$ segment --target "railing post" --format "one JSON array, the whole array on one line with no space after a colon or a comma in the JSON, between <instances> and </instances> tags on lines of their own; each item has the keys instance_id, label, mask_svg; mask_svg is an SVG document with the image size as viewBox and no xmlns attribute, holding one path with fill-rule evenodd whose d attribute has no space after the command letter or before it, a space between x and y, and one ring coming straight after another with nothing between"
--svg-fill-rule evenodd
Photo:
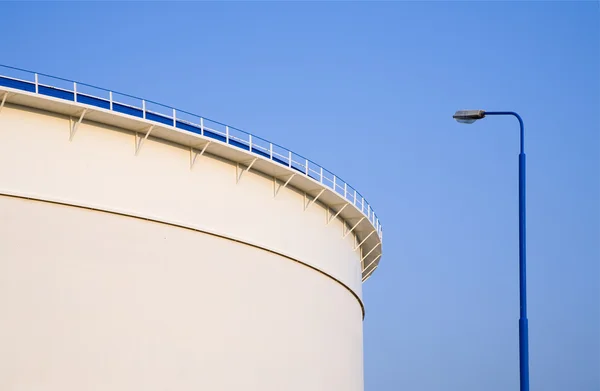
<instances>
[{"instance_id":1,"label":"railing post","mask_svg":"<svg viewBox=\"0 0 600 391\"><path fill-rule=\"evenodd\" d=\"M364 213L364 197L361 197L361 212Z\"/></svg>"},{"instance_id":2,"label":"railing post","mask_svg":"<svg viewBox=\"0 0 600 391\"><path fill-rule=\"evenodd\" d=\"M35 93L38 93L39 91L38 84L39 86L38 78L38 74L36 73L34 74L35 84Z\"/></svg>"},{"instance_id":3,"label":"railing post","mask_svg":"<svg viewBox=\"0 0 600 391\"><path fill-rule=\"evenodd\" d=\"M323 181L323 167L320 167L320 182L322 185Z\"/></svg>"},{"instance_id":4,"label":"railing post","mask_svg":"<svg viewBox=\"0 0 600 391\"><path fill-rule=\"evenodd\" d=\"M333 179L333 189L335 193L336 191L336 177L334 174Z\"/></svg>"},{"instance_id":5,"label":"railing post","mask_svg":"<svg viewBox=\"0 0 600 391\"><path fill-rule=\"evenodd\" d=\"M73 87L74 97L74 101L77 102L77 83L75 82L73 82Z\"/></svg>"},{"instance_id":6,"label":"railing post","mask_svg":"<svg viewBox=\"0 0 600 391\"><path fill-rule=\"evenodd\" d=\"M146 101L144 100L142 100L143 117L145 120L146 118Z\"/></svg>"},{"instance_id":7,"label":"railing post","mask_svg":"<svg viewBox=\"0 0 600 391\"><path fill-rule=\"evenodd\" d=\"M347 199L347 183L344 183L344 198Z\"/></svg>"},{"instance_id":8,"label":"railing post","mask_svg":"<svg viewBox=\"0 0 600 391\"><path fill-rule=\"evenodd\" d=\"M249 134L249 151L252 152L252 136L253 135Z\"/></svg>"},{"instance_id":9,"label":"railing post","mask_svg":"<svg viewBox=\"0 0 600 391\"><path fill-rule=\"evenodd\" d=\"M272 161L273 157L273 145L274 144L270 143L270 158Z\"/></svg>"},{"instance_id":10,"label":"railing post","mask_svg":"<svg viewBox=\"0 0 600 391\"><path fill-rule=\"evenodd\" d=\"M308 177L309 174L308 159L305 159L305 172Z\"/></svg>"},{"instance_id":11,"label":"railing post","mask_svg":"<svg viewBox=\"0 0 600 391\"><path fill-rule=\"evenodd\" d=\"M357 196L356 198L357 194L356 189L354 191L354 199L353 203L355 207L356 206Z\"/></svg>"},{"instance_id":12,"label":"railing post","mask_svg":"<svg viewBox=\"0 0 600 391\"><path fill-rule=\"evenodd\" d=\"M176 127L176 109L173 108L172 110L173 112L173 126Z\"/></svg>"},{"instance_id":13,"label":"railing post","mask_svg":"<svg viewBox=\"0 0 600 391\"><path fill-rule=\"evenodd\" d=\"M109 102L110 106L109 107L112 112L113 109L113 92L111 91L109 91Z\"/></svg>"},{"instance_id":14,"label":"railing post","mask_svg":"<svg viewBox=\"0 0 600 391\"><path fill-rule=\"evenodd\" d=\"M200 122L201 134L203 137L204 133L204 120L202 116L200 119Z\"/></svg>"},{"instance_id":15,"label":"railing post","mask_svg":"<svg viewBox=\"0 0 600 391\"><path fill-rule=\"evenodd\" d=\"M292 152L290 151L288 151L289 166L291 169L292 165Z\"/></svg>"},{"instance_id":16,"label":"railing post","mask_svg":"<svg viewBox=\"0 0 600 391\"><path fill-rule=\"evenodd\" d=\"M229 128L230 127L226 126L226 143L229 144Z\"/></svg>"}]
</instances>

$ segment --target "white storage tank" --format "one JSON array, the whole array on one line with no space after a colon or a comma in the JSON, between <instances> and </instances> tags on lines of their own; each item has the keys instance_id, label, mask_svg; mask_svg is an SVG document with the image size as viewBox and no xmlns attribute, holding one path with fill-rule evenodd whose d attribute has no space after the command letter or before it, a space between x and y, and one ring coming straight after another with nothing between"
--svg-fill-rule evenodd
<instances>
[{"instance_id":1,"label":"white storage tank","mask_svg":"<svg viewBox=\"0 0 600 391\"><path fill-rule=\"evenodd\" d=\"M370 205L355 189L322 167L288 150L244 132L192 114L101 89L10 68L0 68L0 391L64 391L245 390L275 391L290 390L363 390L362 305L361 284L377 268L381 255L382 228Z\"/></svg>"}]
</instances>

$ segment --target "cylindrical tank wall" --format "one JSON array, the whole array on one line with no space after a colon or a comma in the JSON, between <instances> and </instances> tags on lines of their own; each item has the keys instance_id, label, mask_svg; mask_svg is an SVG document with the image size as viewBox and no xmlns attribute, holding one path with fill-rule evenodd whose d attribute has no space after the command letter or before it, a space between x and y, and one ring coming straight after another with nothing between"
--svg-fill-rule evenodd
<instances>
[{"instance_id":1,"label":"cylindrical tank wall","mask_svg":"<svg viewBox=\"0 0 600 391\"><path fill-rule=\"evenodd\" d=\"M135 135L98 124L82 123L70 143L68 118L9 105L0 114L0 362L0 390L13 391L40 389L53 391L90 390L132 391L212 389L227 390L363 390L361 275L359 253L354 250L352 234L342 240L342 224L339 220L326 225L327 211L317 203L304 211L304 195L286 187L274 198L272 178L248 171L237 184L235 164L209 156L200 158L190 171L188 149L148 139L135 157Z\"/></svg>"}]
</instances>

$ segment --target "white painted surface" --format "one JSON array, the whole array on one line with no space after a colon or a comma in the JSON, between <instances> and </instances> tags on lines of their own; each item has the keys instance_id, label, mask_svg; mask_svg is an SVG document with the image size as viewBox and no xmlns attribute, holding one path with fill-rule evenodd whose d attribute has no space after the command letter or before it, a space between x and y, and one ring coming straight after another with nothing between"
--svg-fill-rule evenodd
<instances>
[{"instance_id":1,"label":"white painted surface","mask_svg":"<svg viewBox=\"0 0 600 391\"><path fill-rule=\"evenodd\" d=\"M362 281L367 280L378 266L382 253L382 228L371 207L362 197L344 196L347 184L334 176L322 176L317 180L305 174L306 168L302 162L305 158L297 156L288 150L273 149L273 144L269 144L269 149L261 148L286 161L291 158L297 159L295 168L291 168L288 163L282 164L226 142L216 141L211 137L183 130L173 126L72 101L0 86L0 93L9 105L17 105L53 113L60 116L69 116L75 120L68 140L72 140L81 119L112 127L139 133L142 140L151 131L154 138L189 148L204 148L207 141L211 141L207 152L229 161L245 164L251 161L252 169L270 177L277 177L281 180L288 182L290 186L314 196L321 190L326 189L318 201L333 210L339 218L351 224L355 221L360 221L354 231L361 244L361 251L368 253L362 257ZM225 125L222 130L211 129L224 137L230 132ZM250 135L246 134L249 138L245 141L243 135L237 141L250 142ZM236 139L233 134L229 141ZM312 173L320 174L318 169ZM379 235L372 235L376 230ZM135 147L137 155L139 147ZM297 172L301 167L302 173ZM211 130L205 126L206 131ZM198 119L202 124L202 118Z\"/></svg>"},{"instance_id":2,"label":"white painted surface","mask_svg":"<svg viewBox=\"0 0 600 391\"><path fill-rule=\"evenodd\" d=\"M148 139L136 157L134 135L97 124L83 122L70 143L68 118L7 105L0 114L0 193L19 195L120 212L215 233L230 239L159 223L97 211L0 195L0 386L0 390L14 391L29 390L169 390L198 389L231 390L363 390L362 345L361 269L359 252L354 250L354 235L342 239L343 224L339 219L326 226L327 211L317 202L304 212L304 195L286 187L274 199L272 179L250 171L236 184L236 164L204 156L189 170L189 149Z\"/></svg>"},{"instance_id":3,"label":"white painted surface","mask_svg":"<svg viewBox=\"0 0 600 391\"><path fill-rule=\"evenodd\" d=\"M259 249L197 232L115 215L0 196L1 225L0 277L0 389L4 391L40 390L53 391L98 390L124 391L185 390L362 390L362 313L356 299L344 288L326 276L302 265Z\"/></svg>"}]
</instances>

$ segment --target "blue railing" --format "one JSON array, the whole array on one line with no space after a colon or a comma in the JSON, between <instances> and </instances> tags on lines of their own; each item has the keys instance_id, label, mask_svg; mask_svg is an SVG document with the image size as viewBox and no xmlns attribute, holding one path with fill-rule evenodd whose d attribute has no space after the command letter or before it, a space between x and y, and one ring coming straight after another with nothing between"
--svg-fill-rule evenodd
<instances>
[{"instance_id":1,"label":"blue railing","mask_svg":"<svg viewBox=\"0 0 600 391\"><path fill-rule=\"evenodd\" d=\"M383 231L380 222L370 205L359 192L334 174L308 159L285 148L239 129L204 117L148 100L74 81L0 64L0 86L7 87L79 103L104 109L139 118L204 136L250 152L292 169L320 183L344 198L362 212L375 228L381 239Z\"/></svg>"}]
</instances>

